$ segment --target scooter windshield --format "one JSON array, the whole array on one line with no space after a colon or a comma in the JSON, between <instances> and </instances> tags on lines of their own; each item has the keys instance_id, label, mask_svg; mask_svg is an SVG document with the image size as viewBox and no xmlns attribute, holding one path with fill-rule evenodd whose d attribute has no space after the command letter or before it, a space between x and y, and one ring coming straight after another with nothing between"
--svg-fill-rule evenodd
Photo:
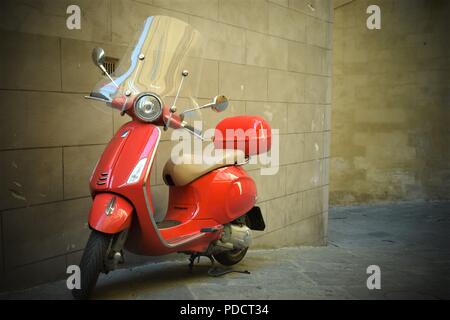
<instances>
[{"instance_id":1,"label":"scooter windshield","mask_svg":"<svg viewBox=\"0 0 450 320\"><path fill-rule=\"evenodd\" d=\"M189 25L177 19L165 16L150 16L145 21L142 28L138 31L135 39L129 47L112 76L113 82L106 75L96 86L91 95L100 98L111 101L115 98L133 97L145 92L157 94L163 101L165 105L173 105L179 89L183 71L188 71L189 75L183 79L183 84L179 94L180 99L176 104L186 104L191 106L197 106L197 95L202 66L204 43L203 39L199 32Z\"/></svg>"}]
</instances>

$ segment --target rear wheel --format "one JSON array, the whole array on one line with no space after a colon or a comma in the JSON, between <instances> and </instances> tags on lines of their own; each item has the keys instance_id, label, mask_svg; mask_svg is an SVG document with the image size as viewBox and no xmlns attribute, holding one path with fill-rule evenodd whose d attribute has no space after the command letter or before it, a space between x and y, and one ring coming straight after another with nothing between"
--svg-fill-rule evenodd
<instances>
[{"instance_id":1,"label":"rear wheel","mask_svg":"<svg viewBox=\"0 0 450 320\"><path fill-rule=\"evenodd\" d=\"M227 266L231 266L236 264L240 262L245 256L248 250L248 247L245 248L226 251L221 252L217 254L214 254L213 257L221 264ZM232 224L239 225L247 225L246 220L246 216L243 216L239 218L232 222Z\"/></svg>"},{"instance_id":2,"label":"rear wheel","mask_svg":"<svg viewBox=\"0 0 450 320\"><path fill-rule=\"evenodd\" d=\"M231 266L236 264L240 262L245 256L247 252L248 248L247 246L247 248L234 250L226 251L213 255L214 258L221 264L227 266Z\"/></svg>"},{"instance_id":3,"label":"rear wheel","mask_svg":"<svg viewBox=\"0 0 450 320\"><path fill-rule=\"evenodd\" d=\"M88 299L93 290L97 281L99 274L105 270L104 262L112 239L112 235L106 234L93 230L90 236L82 256L80 264L81 288L72 290L72 294L75 299Z\"/></svg>"}]
</instances>

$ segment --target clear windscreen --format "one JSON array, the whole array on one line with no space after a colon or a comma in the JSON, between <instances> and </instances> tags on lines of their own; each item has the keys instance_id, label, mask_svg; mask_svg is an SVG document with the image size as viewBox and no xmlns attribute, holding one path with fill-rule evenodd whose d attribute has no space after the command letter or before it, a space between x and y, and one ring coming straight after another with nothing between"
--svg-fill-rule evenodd
<instances>
[{"instance_id":1,"label":"clear windscreen","mask_svg":"<svg viewBox=\"0 0 450 320\"><path fill-rule=\"evenodd\" d=\"M155 93L162 99L164 104L170 106L174 105L174 100L179 88L183 71L187 70L189 74L183 81L183 85L176 104L180 111L198 106L197 96L203 64L203 55L205 43L199 32L184 22L174 18L163 16L150 16L145 21L142 28L136 34L135 39L131 44L112 76L113 82L105 75L95 88L91 94L98 97L111 101L115 98L133 97L145 92Z\"/></svg>"}]
</instances>

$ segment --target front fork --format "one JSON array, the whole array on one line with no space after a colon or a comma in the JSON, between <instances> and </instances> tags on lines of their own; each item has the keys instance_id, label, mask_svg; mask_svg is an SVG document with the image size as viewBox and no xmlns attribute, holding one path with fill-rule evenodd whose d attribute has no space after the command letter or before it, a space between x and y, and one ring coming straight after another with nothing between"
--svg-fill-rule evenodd
<instances>
[{"instance_id":1,"label":"front fork","mask_svg":"<svg viewBox=\"0 0 450 320\"><path fill-rule=\"evenodd\" d=\"M115 270L119 264L123 264L124 262L123 249L128 236L129 229L126 229L118 233L113 236L109 246L106 254L104 263L105 269L105 273Z\"/></svg>"}]
</instances>

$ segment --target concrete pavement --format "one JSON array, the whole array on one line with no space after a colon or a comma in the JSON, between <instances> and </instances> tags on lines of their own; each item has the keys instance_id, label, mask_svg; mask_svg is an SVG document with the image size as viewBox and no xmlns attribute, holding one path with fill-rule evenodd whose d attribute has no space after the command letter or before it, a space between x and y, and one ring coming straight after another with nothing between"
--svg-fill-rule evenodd
<instances>
[{"instance_id":1,"label":"concrete pavement","mask_svg":"<svg viewBox=\"0 0 450 320\"><path fill-rule=\"evenodd\" d=\"M252 274L232 273L219 277L208 276L209 262L205 257L189 274L186 260L169 261L120 270L100 277L94 297L98 299L450 299L450 202L406 202L402 203L371 206L341 207L331 209L329 215L329 245L325 247L309 247L251 251L241 264L235 270L249 270ZM71 299L70 293L65 286L65 280L25 290L1 294L0 299ZM366 284L367 277L366 270L369 265L378 265L381 270L381 290L368 290Z\"/></svg>"}]
</instances>

